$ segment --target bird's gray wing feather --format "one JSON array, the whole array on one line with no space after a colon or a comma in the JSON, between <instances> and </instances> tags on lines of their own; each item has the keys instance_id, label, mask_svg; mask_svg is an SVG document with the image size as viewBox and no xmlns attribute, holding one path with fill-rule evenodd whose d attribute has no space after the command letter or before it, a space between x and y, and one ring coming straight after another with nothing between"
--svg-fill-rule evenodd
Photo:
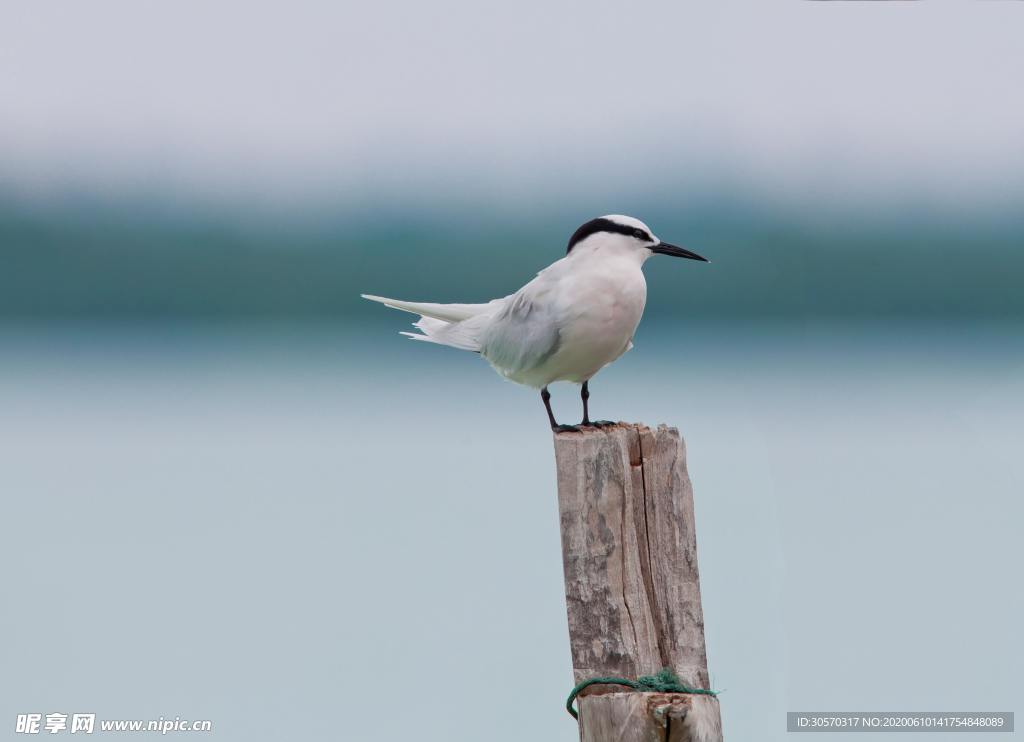
<instances>
[{"instance_id":1,"label":"bird's gray wing feather","mask_svg":"<svg viewBox=\"0 0 1024 742\"><path fill-rule=\"evenodd\" d=\"M559 341L558 324L551 305L532 282L516 293L506 298L504 305L492 318L482 338L481 353L492 365L508 375L539 367L558 349Z\"/></svg>"}]
</instances>

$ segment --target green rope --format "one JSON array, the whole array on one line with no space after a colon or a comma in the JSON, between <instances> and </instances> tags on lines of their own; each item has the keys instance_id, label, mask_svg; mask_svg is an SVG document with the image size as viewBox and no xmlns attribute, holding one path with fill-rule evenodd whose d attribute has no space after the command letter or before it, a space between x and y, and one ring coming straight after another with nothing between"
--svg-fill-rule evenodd
<instances>
[{"instance_id":1,"label":"green rope","mask_svg":"<svg viewBox=\"0 0 1024 742\"><path fill-rule=\"evenodd\" d=\"M664 668L655 675L638 677L635 681L630 679L613 677L602 677L585 680L575 686L568 697L566 704L566 709L573 718L578 720L578 713L573 704L578 695L585 689L593 685L621 685L640 692L655 692L696 694L718 696L716 691L685 686L671 669Z\"/></svg>"}]
</instances>

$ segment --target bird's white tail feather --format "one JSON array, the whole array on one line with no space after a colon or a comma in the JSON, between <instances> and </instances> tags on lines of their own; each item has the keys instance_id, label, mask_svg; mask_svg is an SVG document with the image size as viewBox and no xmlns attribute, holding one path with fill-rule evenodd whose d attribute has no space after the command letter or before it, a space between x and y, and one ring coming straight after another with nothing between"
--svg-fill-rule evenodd
<instances>
[{"instance_id":1,"label":"bird's white tail feather","mask_svg":"<svg viewBox=\"0 0 1024 742\"><path fill-rule=\"evenodd\" d=\"M480 351L477 329L481 323L474 322L474 318L460 322L450 323L428 317L423 317L413 325L421 330L423 334L408 332L400 333L415 340L435 343L470 351Z\"/></svg>"},{"instance_id":2,"label":"bird's white tail feather","mask_svg":"<svg viewBox=\"0 0 1024 742\"><path fill-rule=\"evenodd\" d=\"M370 295L361 295L366 299L384 304L393 308L421 315L421 319L413 324L424 334L405 332L400 333L415 340L430 342L471 351L480 351L479 333L484 325L495 301L485 304L445 304L408 302Z\"/></svg>"},{"instance_id":3,"label":"bird's white tail feather","mask_svg":"<svg viewBox=\"0 0 1024 742\"><path fill-rule=\"evenodd\" d=\"M468 319L485 311L490 307L491 303L483 304L450 304L410 302L372 295L361 294L362 298L383 304L389 307L404 311L447 322L457 322Z\"/></svg>"}]
</instances>

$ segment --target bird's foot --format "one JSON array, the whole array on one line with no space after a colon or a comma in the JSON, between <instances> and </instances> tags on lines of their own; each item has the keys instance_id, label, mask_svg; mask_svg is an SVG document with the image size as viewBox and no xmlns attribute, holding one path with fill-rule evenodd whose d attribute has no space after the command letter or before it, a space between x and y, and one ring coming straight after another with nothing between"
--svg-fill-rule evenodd
<instances>
[{"instance_id":1,"label":"bird's foot","mask_svg":"<svg viewBox=\"0 0 1024 742\"><path fill-rule=\"evenodd\" d=\"M557 433L568 432L580 432L580 426L573 425L561 424L562 425L557 425L552 428L553 432Z\"/></svg>"},{"instance_id":2,"label":"bird's foot","mask_svg":"<svg viewBox=\"0 0 1024 742\"><path fill-rule=\"evenodd\" d=\"M597 421L586 421L580 425L582 426L600 428L607 427L611 427L617 425L617 423L612 421L604 420L599 420Z\"/></svg>"}]
</instances>

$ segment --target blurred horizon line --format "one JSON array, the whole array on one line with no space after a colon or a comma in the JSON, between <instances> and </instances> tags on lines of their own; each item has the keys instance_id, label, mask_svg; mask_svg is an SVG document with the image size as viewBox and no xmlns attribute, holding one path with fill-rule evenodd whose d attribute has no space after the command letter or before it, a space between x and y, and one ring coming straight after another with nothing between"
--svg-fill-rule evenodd
<instances>
[{"instance_id":1,"label":"blurred horizon line","mask_svg":"<svg viewBox=\"0 0 1024 742\"><path fill-rule=\"evenodd\" d=\"M161 215L228 219L264 225L279 223L295 228L305 223L386 217L431 222L454 219L461 223L480 221L475 212L484 212L484 220L521 218L525 210L531 219L550 220L571 209L583 220L605 213L663 213L673 208L688 211L731 206L768 220L773 214L783 220L818 221L822 219L859 222L867 218L889 223L928 218L942 222L986 224L1024 223L1024 215L1017 206L1024 198L1024 178L1016 168L972 174L959 171L957 179L937 179L919 171L908 171L898 178L889 173L878 179L847 171L839 178L821 163L818 172L766 173L707 163L688 163L685 175L627 173L611 180L583 169L537 174L533 177L502 178L500 173L420 169L414 172L382 170L357 182L340 173L276 179L265 173L222 179L146 167L105 180L96 177L97 170L66 171L23 177L0 173L0 210L61 209L66 215L76 212L157 218Z\"/></svg>"}]
</instances>

